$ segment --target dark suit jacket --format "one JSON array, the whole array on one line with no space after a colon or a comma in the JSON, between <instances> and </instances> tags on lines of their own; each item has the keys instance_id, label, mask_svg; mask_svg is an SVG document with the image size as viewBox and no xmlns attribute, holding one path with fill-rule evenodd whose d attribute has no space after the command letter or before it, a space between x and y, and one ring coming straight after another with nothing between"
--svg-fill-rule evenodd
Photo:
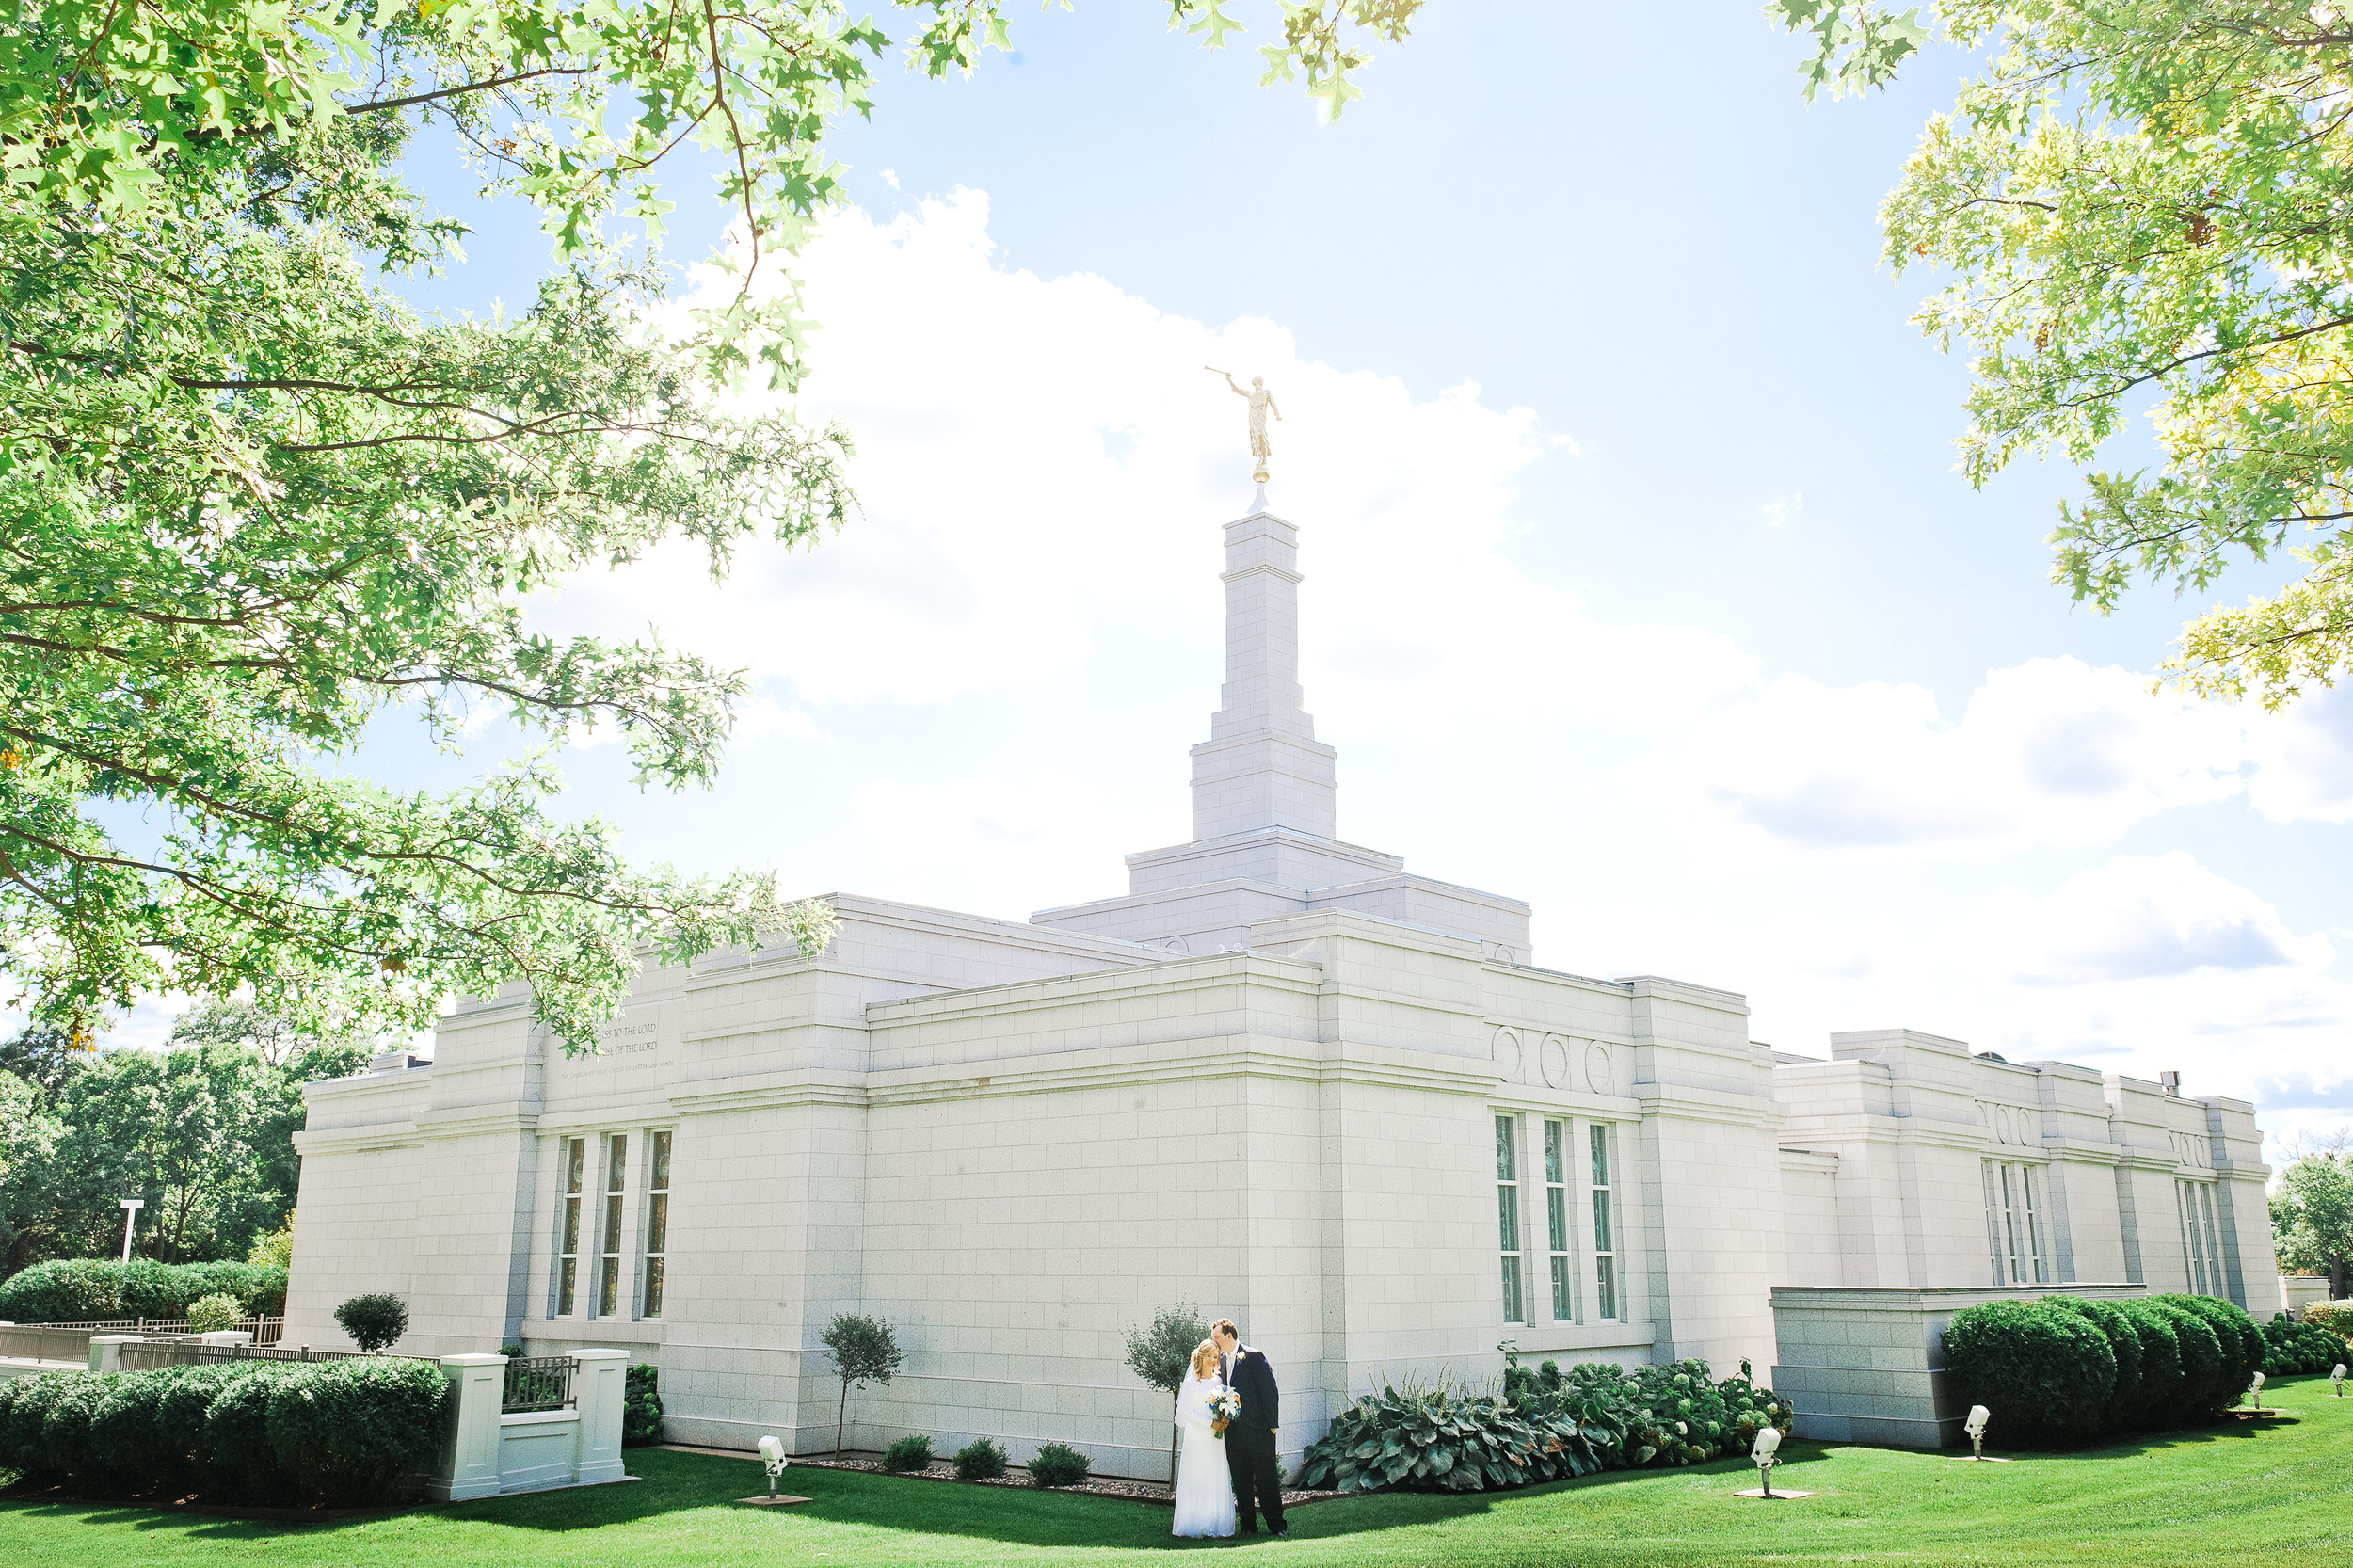
<instances>
[{"instance_id":1,"label":"dark suit jacket","mask_svg":"<svg viewBox=\"0 0 2353 1568\"><path fill-rule=\"evenodd\" d=\"M1280 1426L1279 1389L1270 1363L1263 1352L1243 1345L1226 1360L1225 1370L1226 1385L1241 1397L1240 1424L1259 1430L1273 1431Z\"/></svg>"}]
</instances>

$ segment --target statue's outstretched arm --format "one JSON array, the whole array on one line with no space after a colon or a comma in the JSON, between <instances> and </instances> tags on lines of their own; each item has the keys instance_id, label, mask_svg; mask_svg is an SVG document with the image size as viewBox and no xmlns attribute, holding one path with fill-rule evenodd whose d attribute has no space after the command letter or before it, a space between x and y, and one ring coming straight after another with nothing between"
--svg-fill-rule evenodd
<instances>
[{"instance_id":1,"label":"statue's outstretched arm","mask_svg":"<svg viewBox=\"0 0 2353 1568\"><path fill-rule=\"evenodd\" d=\"M1238 395L1247 398L1250 394L1236 383L1230 372L1224 371L1216 367L1205 365L1204 368L1220 375L1226 380L1230 390Z\"/></svg>"}]
</instances>

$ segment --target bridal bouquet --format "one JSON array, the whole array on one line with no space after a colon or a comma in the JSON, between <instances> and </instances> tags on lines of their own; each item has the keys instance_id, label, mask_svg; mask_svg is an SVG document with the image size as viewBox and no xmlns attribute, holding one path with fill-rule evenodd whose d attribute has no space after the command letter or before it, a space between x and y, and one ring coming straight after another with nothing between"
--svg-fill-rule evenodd
<instances>
[{"instance_id":1,"label":"bridal bouquet","mask_svg":"<svg viewBox=\"0 0 2353 1568\"><path fill-rule=\"evenodd\" d=\"M1209 1401L1213 1434L1221 1438L1227 1426L1240 1416L1241 1401L1238 1392L1225 1390L1211 1396Z\"/></svg>"}]
</instances>

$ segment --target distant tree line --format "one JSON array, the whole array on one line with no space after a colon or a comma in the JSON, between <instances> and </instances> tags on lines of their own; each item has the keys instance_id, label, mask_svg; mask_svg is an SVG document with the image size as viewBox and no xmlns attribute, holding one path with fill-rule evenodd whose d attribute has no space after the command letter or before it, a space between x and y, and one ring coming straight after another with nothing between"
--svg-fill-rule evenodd
<instances>
[{"instance_id":1,"label":"distant tree line","mask_svg":"<svg viewBox=\"0 0 2353 1568\"><path fill-rule=\"evenodd\" d=\"M49 1258L120 1255L125 1197L142 1197L133 1255L170 1262L242 1259L286 1225L296 1195L299 1163L292 1137L303 1123L303 1084L360 1070L374 1047L364 1042L315 1041L250 1008L215 1003L181 1016L166 1049L74 1049L66 1032L36 1025L0 1046L0 1276Z\"/></svg>"}]
</instances>

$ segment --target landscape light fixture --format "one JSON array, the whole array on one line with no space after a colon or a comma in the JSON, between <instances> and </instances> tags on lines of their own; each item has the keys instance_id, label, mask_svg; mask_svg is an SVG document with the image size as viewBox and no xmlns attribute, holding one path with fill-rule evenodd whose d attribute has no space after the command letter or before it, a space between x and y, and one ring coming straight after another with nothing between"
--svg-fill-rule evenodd
<instances>
[{"instance_id":1,"label":"landscape light fixture","mask_svg":"<svg viewBox=\"0 0 2353 1568\"><path fill-rule=\"evenodd\" d=\"M758 1446L768 1480L769 1501L776 1500L778 1482L789 1463L780 1440L773 1435L764 1435L760 1438Z\"/></svg>"},{"instance_id":2,"label":"landscape light fixture","mask_svg":"<svg viewBox=\"0 0 2353 1568\"><path fill-rule=\"evenodd\" d=\"M1759 1471L1761 1483L1758 1488L1742 1490L1734 1494L1737 1497L1773 1500L1792 1500L1812 1496L1812 1492L1785 1490L1776 1492L1770 1484L1770 1471L1780 1463L1777 1452L1784 1435L1777 1427L1768 1426L1758 1432L1754 1440L1752 1457Z\"/></svg>"},{"instance_id":3,"label":"landscape light fixture","mask_svg":"<svg viewBox=\"0 0 2353 1568\"><path fill-rule=\"evenodd\" d=\"M136 1211L145 1206L142 1198L126 1198L120 1200L120 1207L125 1210L125 1227L121 1260L126 1266L131 1259L133 1234Z\"/></svg>"},{"instance_id":4,"label":"landscape light fixture","mask_svg":"<svg viewBox=\"0 0 2353 1568\"><path fill-rule=\"evenodd\" d=\"M2252 1401L2252 1408L2257 1411L2262 1411L2260 1394L2265 1379L2265 1374L2258 1369L2253 1375L2248 1393Z\"/></svg>"},{"instance_id":5,"label":"landscape light fixture","mask_svg":"<svg viewBox=\"0 0 2353 1568\"><path fill-rule=\"evenodd\" d=\"M1961 1457L1963 1462L2008 1463L2007 1460L1986 1456L1982 1450L1983 1438L1991 1418L1988 1407L1981 1405L1973 1405L1964 1423L1964 1431L1971 1440L1974 1453Z\"/></svg>"},{"instance_id":6,"label":"landscape light fixture","mask_svg":"<svg viewBox=\"0 0 2353 1568\"><path fill-rule=\"evenodd\" d=\"M1783 1436L1777 1427L1767 1426L1758 1432L1753 1445L1753 1458L1760 1472L1760 1483L1763 1496L1771 1498L1770 1472L1777 1463L1777 1451Z\"/></svg>"},{"instance_id":7,"label":"landscape light fixture","mask_svg":"<svg viewBox=\"0 0 2353 1568\"><path fill-rule=\"evenodd\" d=\"M2336 1398L2343 1399L2344 1384L2348 1368L2345 1363L2338 1363L2331 1370L2330 1375Z\"/></svg>"}]
</instances>

